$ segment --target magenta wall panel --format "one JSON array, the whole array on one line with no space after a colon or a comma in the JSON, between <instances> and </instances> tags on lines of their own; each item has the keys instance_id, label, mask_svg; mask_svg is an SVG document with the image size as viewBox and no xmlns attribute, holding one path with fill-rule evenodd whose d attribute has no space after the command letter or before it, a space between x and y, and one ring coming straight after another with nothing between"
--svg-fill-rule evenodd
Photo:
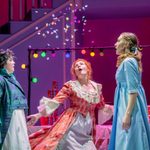
<instances>
[{"instance_id":1,"label":"magenta wall panel","mask_svg":"<svg viewBox=\"0 0 150 150\"><path fill-rule=\"evenodd\" d=\"M32 6L32 0L26 0L26 4L27 8L26 7L26 12L29 12L31 10Z\"/></svg>"},{"instance_id":2,"label":"magenta wall panel","mask_svg":"<svg viewBox=\"0 0 150 150\"><path fill-rule=\"evenodd\" d=\"M12 18L11 19L15 21L21 20L20 19L20 8L19 10L20 6L20 0L14 0L16 1L12 1Z\"/></svg>"},{"instance_id":3,"label":"magenta wall panel","mask_svg":"<svg viewBox=\"0 0 150 150\"><path fill-rule=\"evenodd\" d=\"M1 1L0 10L0 26L1 26L7 23L9 19L9 15L8 4L8 0L1 0L0 3Z\"/></svg>"},{"instance_id":4,"label":"magenta wall panel","mask_svg":"<svg viewBox=\"0 0 150 150\"><path fill-rule=\"evenodd\" d=\"M39 0L32 0L32 4L33 8L38 8L38 4Z\"/></svg>"},{"instance_id":5,"label":"magenta wall panel","mask_svg":"<svg viewBox=\"0 0 150 150\"><path fill-rule=\"evenodd\" d=\"M150 46L150 18L132 18L116 19L112 19L108 19L92 20L88 20L87 24L84 28L85 32L83 32L83 46L87 47L92 46L105 47L109 46L113 46L116 41L117 38L121 32L132 32L136 33L139 38L141 46L142 45L148 45ZM105 56L101 57L97 54L93 58L88 55L90 54L88 54L84 56L80 56L87 59L91 62L93 69L93 76L94 80L103 84L103 91L105 99L109 102L113 102L114 92L116 84L115 80L116 62L116 55L114 50L108 49L104 51L104 55ZM144 50L143 51L143 85L145 89L148 102L150 105L150 79L149 81L150 73L150 68L149 70L150 63L149 59L150 53L150 47L142 49Z\"/></svg>"},{"instance_id":6,"label":"magenta wall panel","mask_svg":"<svg viewBox=\"0 0 150 150\"><path fill-rule=\"evenodd\" d=\"M24 19L25 15L25 11L26 7L25 6L27 2L25 1L27 0L14 0L16 1L12 1L12 11L10 12L12 12L11 16L11 20L15 21L19 21Z\"/></svg>"},{"instance_id":7,"label":"magenta wall panel","mask_svg":"<svg viewBox=\"0 0 150 150\"><path fill-rule=\"evenodd\" d=\"M52 8L52 0L42 0L42 4L41 4L43 8Z\"/></svg>"},{"instance_id":8,"label":"magenta wall panel","mask_svg":"<svg viewBox=\"0 0 150 150\"><path fill-rule=\"evenodd\" d=\"M52 3L53 5L52 1L54 0L32 0L32 4L34 8L52 8Z\"/></svg>"},{"instance_id":9,"label":"magenta wall panel","mask_svg":"<svg viewBox=\"0 0 150 150\"><path fill-rule=\"evenodd\" d=\"M20 6L20 11L21 15L20 13L20 19L23 20L26 14L26 10L24 9L28 9L24 6L26 6L26 0L21 0L20 3L21 1Z\"/></svg>"}]
</instances>

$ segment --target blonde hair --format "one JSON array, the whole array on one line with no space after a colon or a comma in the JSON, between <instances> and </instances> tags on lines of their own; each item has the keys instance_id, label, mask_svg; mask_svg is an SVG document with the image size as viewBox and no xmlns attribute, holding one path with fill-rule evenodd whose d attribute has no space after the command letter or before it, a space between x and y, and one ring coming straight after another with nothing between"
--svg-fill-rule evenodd
<instances>
[{"instance_id":1,"label":"blonde hair","mask_svg":"<svg viewBox=\"0 0 150 150\"><path fill-rule=\"evenodd\" d=\"M78 58L80 59L78 59L75 61L73 63L71 67L71 73L73 76L74 77L77 79L77 77L75 73L75 64L80 61L84 62L87 67L88 71L87 73L88 79L88 80L92 79L92 70L90 62L89 62L84 59Z\"/></svg>"},{"instance_id":2,"label":"blonde hair","mask_svg":"<svg viewBox=\"0 0 150 150\"><path fill-rule=\"evenodd\" d=\"M138 63L139 70L142 71L142 63L141 61L142 55L140 51L141 51L141 48L139 46L139 41L137 37L134 33L126 32L121 33L121 38L125 40L125 43L127 47L123 49L123 53L119 55L117 59L117 63L116 66L119 67L121 63L122 63L124 59L128 57L132 57L136 59Z\"/></svg>"}]
</instances>

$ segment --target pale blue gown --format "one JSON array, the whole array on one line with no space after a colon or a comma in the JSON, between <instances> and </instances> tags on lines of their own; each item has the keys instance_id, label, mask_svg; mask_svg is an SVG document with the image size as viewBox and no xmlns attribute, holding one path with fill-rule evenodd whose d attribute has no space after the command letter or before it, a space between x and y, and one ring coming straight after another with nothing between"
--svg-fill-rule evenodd
<instances>
[{"instance_id":1,"label":"pale blue gown","mask_svg":"<svg viewBox=\"0 0 150 150\"><path fill-rule=\"evenodd\" d=\"M109 146L109 150L150 150L150 128L148 119L147 104L147 103L144 90L141 81L141 73L140 73L138 68L138 64L135 58L126 58L121 64L118 68L116 74L117 87L116 88L114 102L114 113L112 130L110 140ZM131 119L131 124L130 128L126 131L122 129L122 122L126 109L128 102L128 97L129 93L138 93L137 99L132 112Z\"/></svg>"}]
</instances>

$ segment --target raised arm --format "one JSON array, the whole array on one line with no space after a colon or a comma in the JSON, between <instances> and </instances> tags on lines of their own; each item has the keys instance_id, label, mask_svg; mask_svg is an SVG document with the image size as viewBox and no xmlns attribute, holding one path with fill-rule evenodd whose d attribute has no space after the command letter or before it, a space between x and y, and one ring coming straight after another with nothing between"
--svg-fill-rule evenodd
<instances>
[{"instance_id":1,"label":"raised arm","mask_svg":"<svg viewBox=\"0 0 150 150\"><path fill-rule=\"evenodd\" d=\"M30 125L34 125L41 116L48 116L54 112L59 106L62 103L70 96L71 92L71 85L70 87L69 83L65 83L62 88L54 98L52 99L45 97L43 97L40 101L40 105L38 107L38 113L36 114L31 115L27 117L29 120L27 124L30 126Z\"/></svg>"}]
</instances>

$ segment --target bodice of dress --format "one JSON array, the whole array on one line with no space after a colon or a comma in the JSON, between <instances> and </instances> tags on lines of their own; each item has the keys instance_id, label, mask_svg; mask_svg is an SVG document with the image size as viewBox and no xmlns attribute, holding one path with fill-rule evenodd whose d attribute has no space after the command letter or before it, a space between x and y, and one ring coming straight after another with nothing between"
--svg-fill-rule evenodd
<instances>
[{"instance_id":1,"label":"bodice of dress","mask_svg":"<svg viewBox=\"0 0 150 150\"><path fill-rule=\"evenodd\" d=\"M96 83L92 81L90 81L93 86L93 88L96 90L88 91L87 91L83 88L82 87L78 81L73 81L71 80L64 84L64 85L60 92L53 98L56 100L60 102L62 102L61 96L63 97L64 94L68 96L65 96L70 99L71 103L71 108L79 112L80 112L85 115L89 112L91 115L95 115L93 113L95 109L95 108L98 104L102 103L101 98L101 85ZM100 105L104 105L104 103Z\"/></svg>"},{"instance_id":2,"label":"bodice of dress","mask_svg":"<svg viewBox=\"0 0 150 150\"><path fill-rule=\"evenodd\" d=\"M72 92L75 92L77 97L83 99L89 103L98 103L100 100L101 89L100 89L101 87L102 86L92 81L89 81L93 87L94 90L88 90L87 92L87 89L83 88L79 82L80 81L69 81L68 84L70 84L72 89Z\"/></svg>"},{"instance_id":3,"label":"bodice of dress","mask_svg":"<svg viewBox=\"0 0 150 150\"><path fill-rule=\"evenodd\" d=\"M41 100L41 104L39 108L39 112L42 112L43 109L46 109L47 114L46 115L50 114L58 108L59 104L64 102L67 99L69 99L71 104L70 108L71 110L79 112L86 116L86 115L88 112L92 115L90 116L94 116L94 113L95 107L102 108L103 108L105 104L104 101L101 91L102 86L92 81L90 81L92 86L93 86L93 90L91 92L90 90L86 91L80 84L77 80L75 81L70 80L64 84L62 88L54 98L52 99L47 98L43 97Z\"/></svg>"},{"instance_id":4,"label":"bodice of dress","mask_svg":"<svg viewBox=\"0 0 150 150\"><path fill-rule=\"evenodd\" d=\"M130 90L134 89L133 90L139 86L141 85L141 74L138 68L138 64L135 58L126 58L121 64L118 68L116 72L116 77L117 85L125 86L129 88Z\"/></svg>"}]
</instances>

